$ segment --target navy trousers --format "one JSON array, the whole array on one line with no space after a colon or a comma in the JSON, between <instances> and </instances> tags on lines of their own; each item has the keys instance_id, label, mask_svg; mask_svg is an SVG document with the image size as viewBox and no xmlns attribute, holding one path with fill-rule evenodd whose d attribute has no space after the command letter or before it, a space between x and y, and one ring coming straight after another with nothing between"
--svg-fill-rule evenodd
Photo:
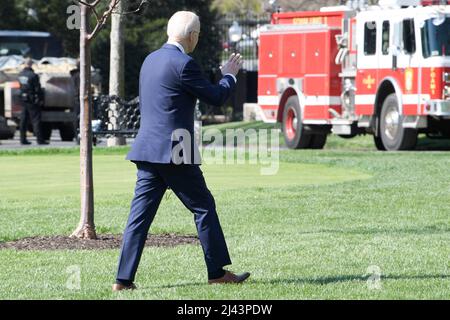
<instances>
[{"instance_id":1,"label":"navy trousers","mask_svg":"<svg viewBox=\"0 0 450 320\"><path fill-rule=\"evenodd\" d=\"M207 187L201 170L198 165L159 164L144 162L135 162L138 170L134 197L131 204L130 214L124 234L117 275L116 279L134 281L135 276L149 230L165 191L169 187L182 202L193 214L208 271L216 270L231 263L227 247L217 214L214 199Z\"/></svg>"}]
</instances>

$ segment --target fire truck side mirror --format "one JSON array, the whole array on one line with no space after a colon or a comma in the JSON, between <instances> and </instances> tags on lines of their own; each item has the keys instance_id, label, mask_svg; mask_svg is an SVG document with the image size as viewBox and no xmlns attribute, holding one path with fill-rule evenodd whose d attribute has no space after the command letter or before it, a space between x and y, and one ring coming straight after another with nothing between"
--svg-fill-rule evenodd
<instances>
[{"instance_id":1,"label":"fire truck side mirror","mask_svg":"<svg viewBox=\"0 0 450 320\"><path fill-rule=\"evenodd\" d=\"M397 50L397 56L399 53L401 52L399 52L402 46L402 24L400 21L396 21L398 22L393 23L393 27L392 46L395 47Z\"/></svg>"},{"instance_id":2,"label":"fire truck side mirror","mask_svg":"<svg viewBox=\"0 0 450 320\"><path fill-rule=\"evenodd\" d=\"M393 44L390 48L390 52L392 55L392 70L396 70L397 68L397 59L400 52L400 48L394 45Z\"/></svg>"},{"instance_id":3,"label":"fire truck side mirror","mask_svg":"<svg viewBox=\"0 0 450 320\"><path fill-rule=\"evenodd\" d=\"M390 47L390 52L392 56L392 69L395 70L397 69L397 57L400 55L402 47L402 26L401 22L396 22L393 24L393 28L392 43Z\"/></svg>"}]
</instances>

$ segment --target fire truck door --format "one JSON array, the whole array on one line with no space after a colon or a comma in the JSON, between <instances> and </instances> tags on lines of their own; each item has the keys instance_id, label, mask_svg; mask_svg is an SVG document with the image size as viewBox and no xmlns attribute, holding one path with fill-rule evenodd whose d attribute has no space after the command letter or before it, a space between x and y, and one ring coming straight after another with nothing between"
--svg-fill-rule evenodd
<instances>
[{"instance_id":1,"label":"fire truck door","mask_svg":"<svg viewBox=\"0 0 450 320\"><path fill-rule=\"evenodd\" d=\"M407 16L400 21L400 27L401 49L398 58L398 71L396 74L397 80L402 92L402 114L407 115L416 115L420 113L420 109L422 72L422 55L420 33L420 25L418 17Z\"/></svg>"},{"instance_id":2,"label":"fire truck door","mask_svg":"<svg viewBox=\"0 0 450 320\"><path fill-rule=\"evenodd\" d=\"M395 33L394 47L399 47L397 54L397 58L393 61L397 60L397 68L402 72L407 68L417 65L420 60L418 56L418 52L420 52L420 48L417 48L417 40L416 38L417 34L416 29L415 22L414 18L405 18L397 22L392 22L395 24L394 33ZM397 50L393 49L394 53ZM399 41L396 45L395 43L395 42Z\"/></svg>"},{"instance_id":3,"label":"fire truck door","mask_svg":"<svg viewBox=\"0 0 450 320\"><path fill-rule=\"evenodd\" d=\"M357 56L357 74L356 78L357 90L357 104L364 106L364 109L357 109L357 113L362 114L372 114L375 101L375 96L378 80L378 63L379 65L377 51L381 51L381 48L377 48L379 41L378 41L379 28L375 20L361 20L363 19L357 21L357 34L356 36L358 45Z\"/></svg>"}]
</instances>

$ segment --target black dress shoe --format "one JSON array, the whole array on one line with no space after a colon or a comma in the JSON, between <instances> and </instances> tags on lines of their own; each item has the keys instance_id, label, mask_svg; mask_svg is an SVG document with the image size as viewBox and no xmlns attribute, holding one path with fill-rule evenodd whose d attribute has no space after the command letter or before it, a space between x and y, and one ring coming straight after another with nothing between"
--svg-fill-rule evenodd
<instances>
[{"instance_id":1,"label":"black dress shoe","mask_svg":"<svg viewBox=\"0 0 450 320\"><path fill-rule=\"evenodd\" d=\"M114 283L112 287L112 291L114 292L126 290L136 290L137 288L135 284L133 283L127 286L123 285L124 284Z\"/></svg>"},{"instance_id":2,"label":"black dress shoe","mask_svg":"<svg viewBox=\"0 0 450 320\"><path fill-rule=\"evenodd\" d=\"M31 142L27 140L23 141L21 141L21 144L24 145L31 145Z\"/></svg>"},{"instance_id":3,"label":"black dress shoe","mask_svg":"<svg viewBox=\"0 0 450 320\"><path fill-rule=\"evenodd\" d=\"M49 142L47 141L38 141L38 145L49 145Z\"/></svg>"},{"instance_id":4,"label":"black dress shoe","mask_svg":"<svg viewBox=\"0 0 450 320\"><path fill-rule=\"evenodd\" d=\"M208 280L209 285L210 284L227 284L231 283L236 284L242 283L250 277L250 273L246 272L245 272L241 274L235 274L231 272L227 271L225 271L225 275L221 278Z\"/></svg>"}]
</instances>

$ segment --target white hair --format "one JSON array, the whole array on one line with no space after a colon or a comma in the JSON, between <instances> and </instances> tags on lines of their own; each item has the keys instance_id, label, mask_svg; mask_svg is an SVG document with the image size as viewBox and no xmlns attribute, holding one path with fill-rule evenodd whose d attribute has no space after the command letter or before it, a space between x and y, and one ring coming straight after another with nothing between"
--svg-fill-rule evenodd
<instances>
[{"instance_id":1,"label":"white hair","mask_svg":"<svg viewBox=\"0 0 450 320\"><path fill-rule=\"evenodd\" d=\"M167 27L167 34L169 38L186 39L192 31L199 31L200 26L200 22L199 18L195 13L188 11L178 11L170 18Z\"/></svg>"}]
</instances>

